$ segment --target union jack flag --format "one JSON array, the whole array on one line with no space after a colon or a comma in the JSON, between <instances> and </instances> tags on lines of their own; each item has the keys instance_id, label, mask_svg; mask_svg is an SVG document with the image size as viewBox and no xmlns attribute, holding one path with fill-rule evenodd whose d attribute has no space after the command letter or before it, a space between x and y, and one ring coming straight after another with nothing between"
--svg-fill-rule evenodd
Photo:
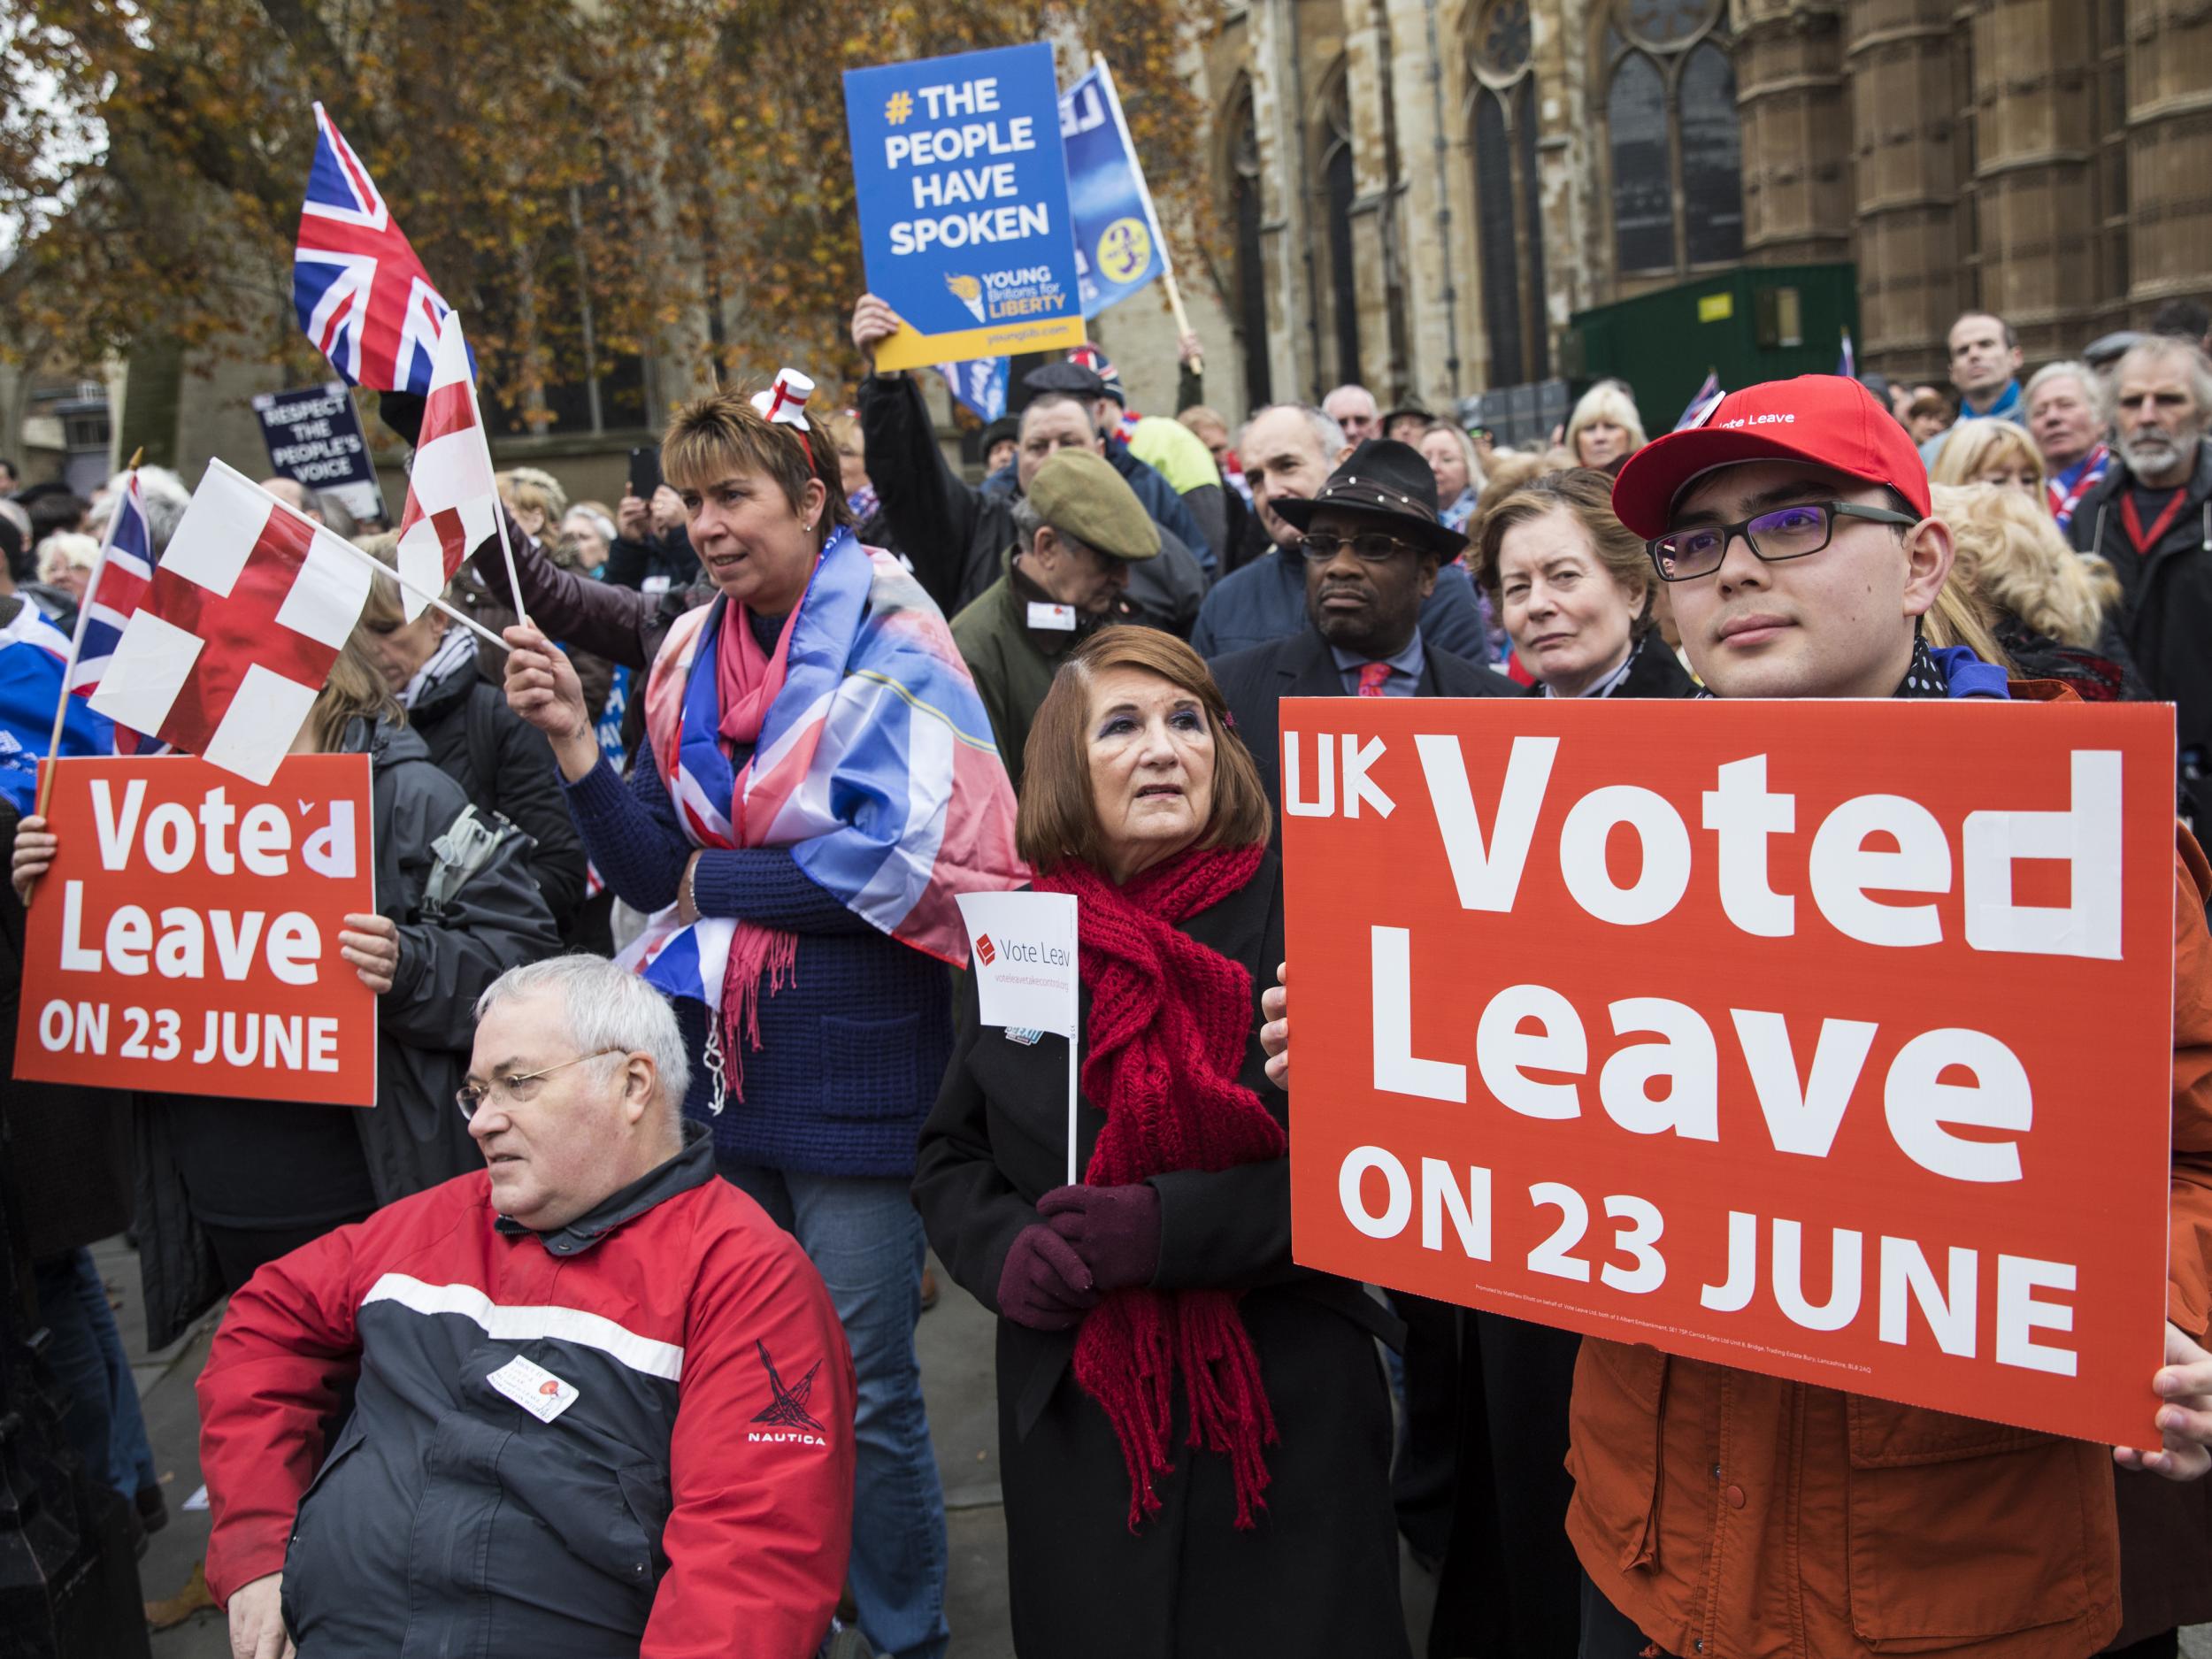
<instances>
[{"instance_id":1,"label":"union jack flag","mask_svg":"<svg viewBox=\"0 0 2212 1659\"><path fill-rule=\"evenodd\" d=\"M150 530L140 488L136 470L128 473L111 518L102 557L88 580L81 616L75 666L69 677L69 690L88 698L97 689L125 626L151 592L155 562ZM166 746L119 725L114 729L114 749L119 755L157 752Z\"/></svg>"},{"instance_id":2,"label":"union jack flag","mask_svg":"<svg viewBox=\"0 0 2212 1659\"><path fill-rule=\"evenodd\" d=\"M318 144L300 219L295 264L295 306L303 330L349 382L377 389L427 394L441 322L451 309L436 290L366 169L319 103L315 104Z\"/></svg>"}]
</instances>

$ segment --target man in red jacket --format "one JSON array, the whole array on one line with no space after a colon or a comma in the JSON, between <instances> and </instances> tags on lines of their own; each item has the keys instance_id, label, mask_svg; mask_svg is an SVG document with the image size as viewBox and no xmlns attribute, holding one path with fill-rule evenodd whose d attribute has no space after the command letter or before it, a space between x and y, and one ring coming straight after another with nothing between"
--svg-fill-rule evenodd
<instances>
[{"instance_id":1,"label":"man in red jacket","mask_svg":"<svg viewBox=\"0 0 2212 1659\"><path fill-rule=\"evenodd\" d=\"M233 1300L197 1387L213 1528L206 1569L241 1659L338 1659L604 1652L793 1659L814 1653L828 1627L847 1564L854 1491L853 1372L841 1330L821 1279L788 1234L714 1171L710 1136L679 1116L687 1066L673 1013L651 987L603 959L572 956L512 970L481 997L472 1062L459 1102L488 1168L392 1205L263 1268ZM324 1427L352 1388L352 1411L326 1443Z\"/></svg>"}]
</instances>

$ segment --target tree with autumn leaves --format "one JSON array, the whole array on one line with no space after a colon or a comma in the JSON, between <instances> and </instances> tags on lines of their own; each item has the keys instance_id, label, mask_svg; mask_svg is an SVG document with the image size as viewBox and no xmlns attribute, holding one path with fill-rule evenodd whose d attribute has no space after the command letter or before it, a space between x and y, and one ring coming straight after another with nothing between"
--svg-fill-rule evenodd
<instances>
[{"instance_id":1,"label":"tree with autumn leaves","mask_svg":"<svg viewBox=\"0 0 2212 1659\"><path fill-rule=\"evenodd\" d=\"M840 74L848 68L1047 38L1061 42L1066 79L1094 50L1112 63L1138 146L1188 269L1212 225L1202 153L1204 111L1178 71L1184 51L1212 22L1202 0L1097 0L1040 9L1003 0L25 0L0 27L0 354L87 365L158 348L227 352L280 364L297 380L326 372L292 319L290 257L320 98L369 166L435 283L463 313L493 407L511 426L544 411L535 394L641 352L747 372L787 357L857 374L844 322L863 282Z\"/></svg>"}]
</instances>

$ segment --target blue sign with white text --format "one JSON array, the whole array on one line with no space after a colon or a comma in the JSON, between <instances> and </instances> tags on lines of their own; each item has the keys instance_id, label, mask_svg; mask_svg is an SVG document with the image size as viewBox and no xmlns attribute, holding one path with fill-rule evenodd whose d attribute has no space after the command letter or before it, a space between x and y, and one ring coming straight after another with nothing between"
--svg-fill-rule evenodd
<instances>
[{"instance_id":1,"label":"blue sign with white text","mask_svg":"<svg viewBox=\"0 0 2212 1659\"><path fill-rule=\"evenodd\" d=\"M1165 272L1166 259L1150 197L1131 142L1110 73L1102 65L1093 69L1061 96L1060 115L1078 251L1082 314L1088 319L1140 290Z\"/></svg>"},{"instance_id":2,"label":"blue sign with white text","mask_svg":"<svg viewBox=\"0 0 2212 1659\"><path fill-rule=\"evenodd\" d=\"M883 371L1074 346L1085 337L1052 50L1048 44L1031 44L845 72L843 81L865 271L870 291L887 302L906 325L877 349L877 366Z\"/></svg>"}]
</instances>

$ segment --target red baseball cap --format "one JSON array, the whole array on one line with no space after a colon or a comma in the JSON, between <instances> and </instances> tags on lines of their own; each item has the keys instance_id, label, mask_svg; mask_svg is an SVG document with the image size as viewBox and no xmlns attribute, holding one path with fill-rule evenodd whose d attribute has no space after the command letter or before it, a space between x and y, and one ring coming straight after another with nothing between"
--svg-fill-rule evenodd
<instances>
[{"instance_id":1,"label":"red baseball cap","mask_svg":"<svg viewBox=\"0 0 2212 1659\"><path fill-rule=\"evenodd\" d=\"M1611 497L1615 513L1632 532L1648 541L1666 533L1674 506L1688 486L1707 472L1730 465L1763 460L1794 461L1815 465L1898 490L1924 518L1932 513L1928 472L1904 426L1858 380L1832 374L1813 374L1755 385L1719 398L1694 426L1663 436L1634 453L1619 472Z\"/></svg>"}]
</instances>

